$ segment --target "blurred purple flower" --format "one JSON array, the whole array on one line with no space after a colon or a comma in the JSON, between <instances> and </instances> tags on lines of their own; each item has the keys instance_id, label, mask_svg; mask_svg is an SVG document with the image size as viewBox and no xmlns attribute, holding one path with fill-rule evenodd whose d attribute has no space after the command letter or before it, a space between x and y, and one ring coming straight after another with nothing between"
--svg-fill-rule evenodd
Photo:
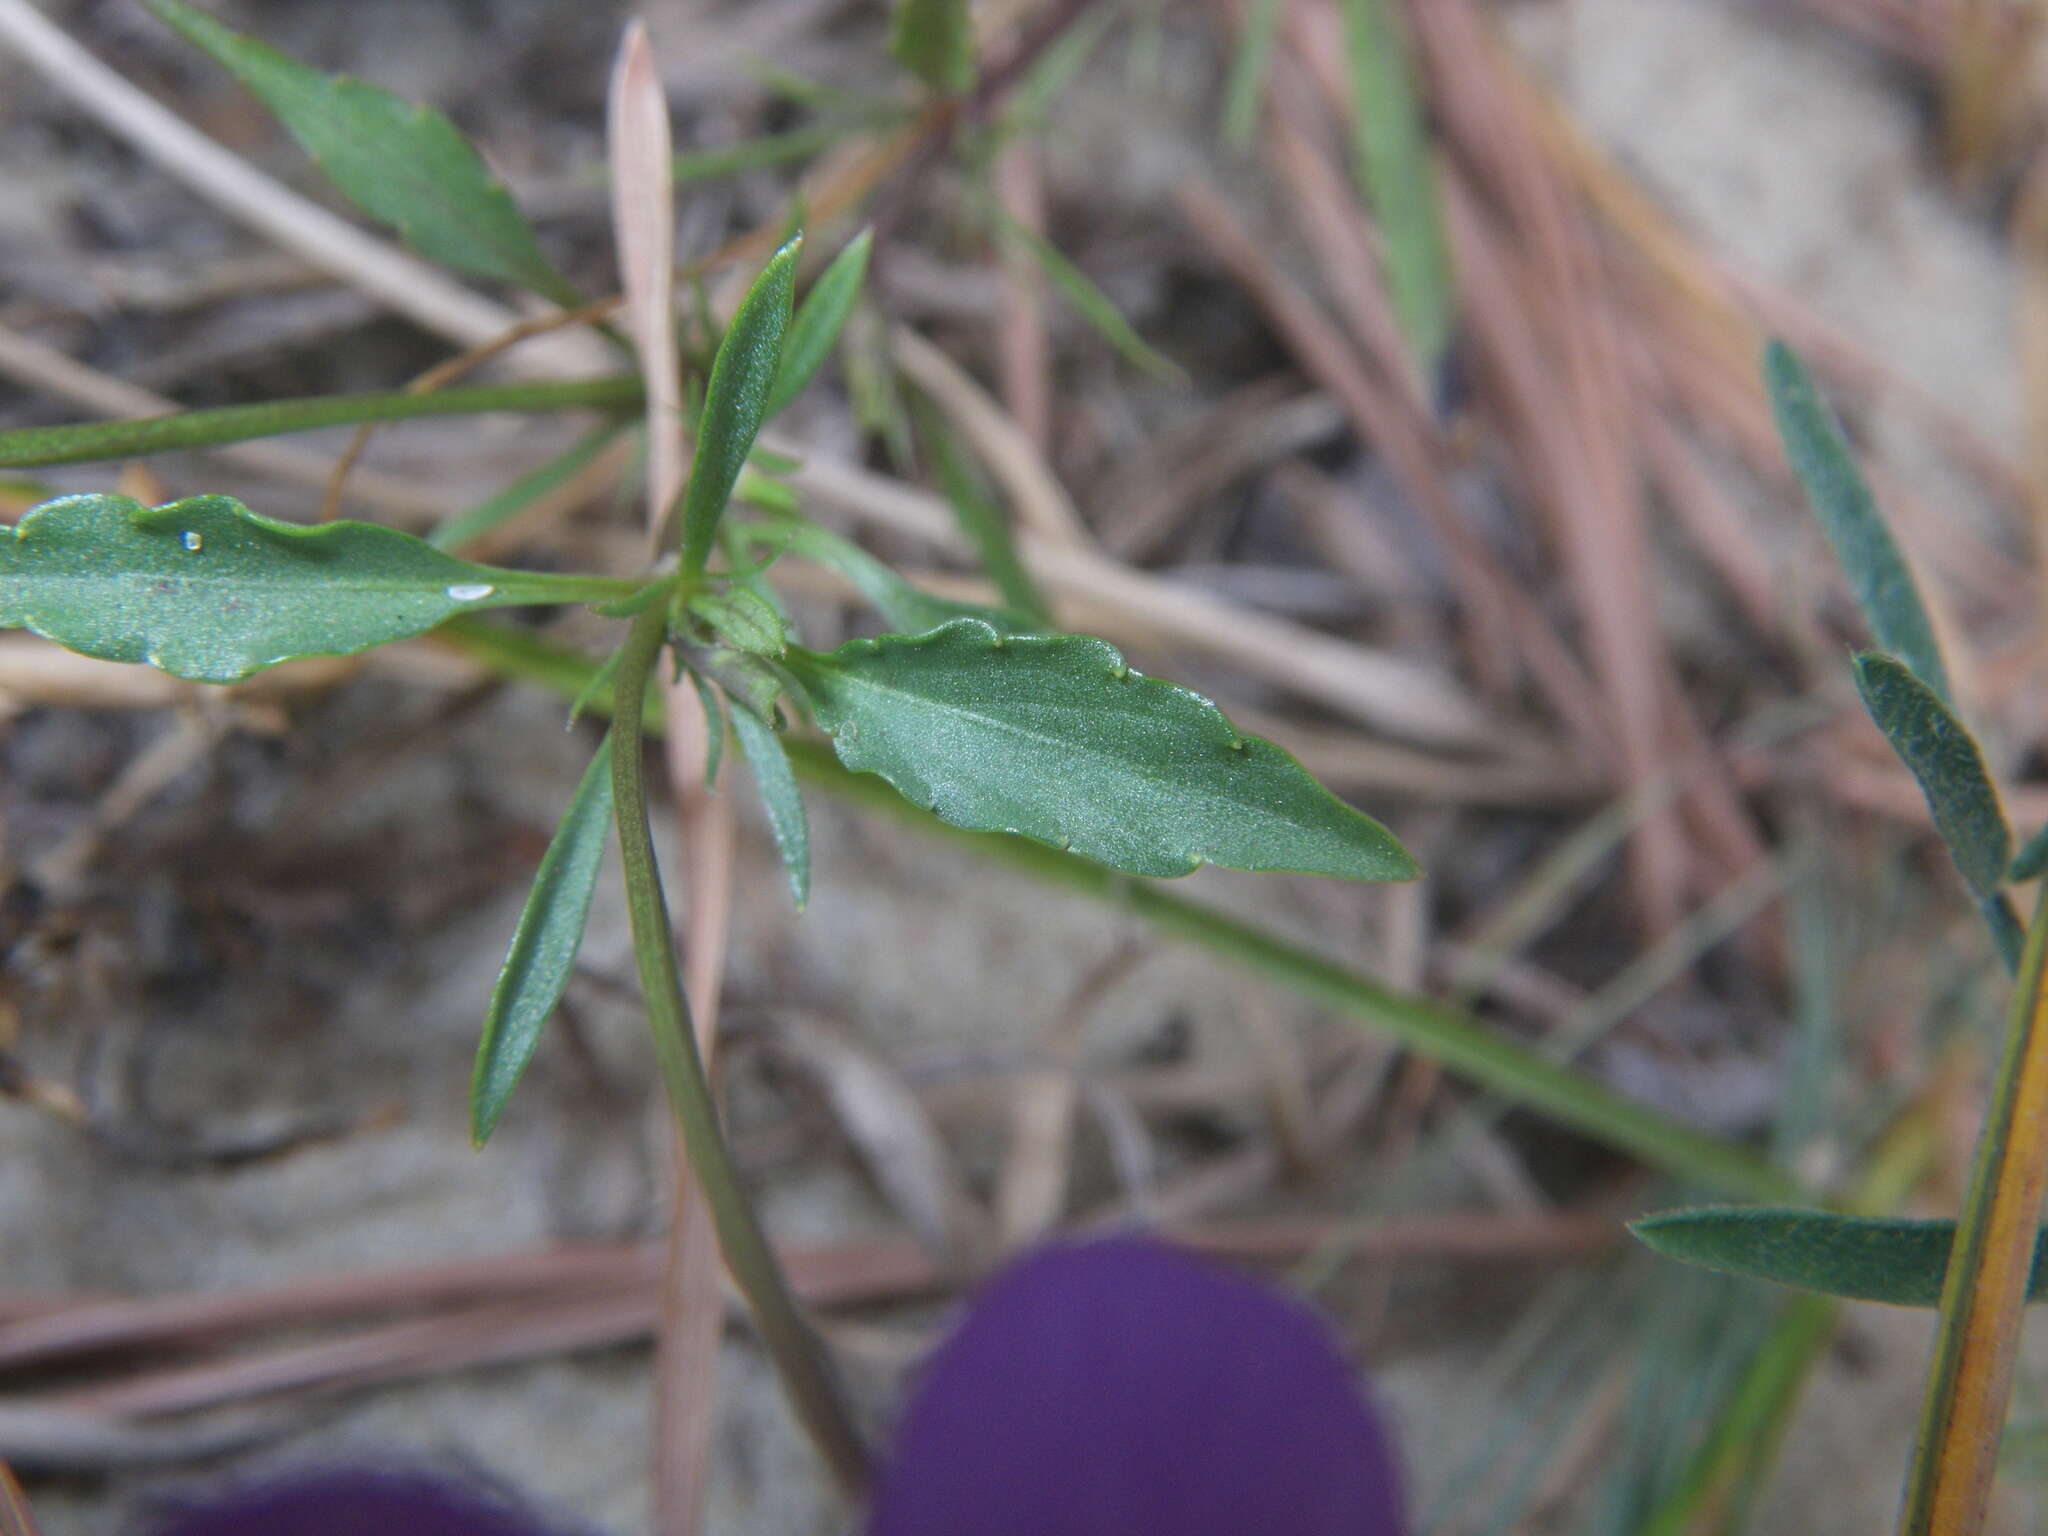
<instances>
[{"instance_id":1,"label":"blurred purple flower","mask_svg":"<svg viewBox=\"0 0 2048 1536\"><path fill-rule=\"evenodd\" d=\"M156 1536L555 1536L549 1529L504 1504L440 1479L420 1474L365 1468L334 1468L244 1487L202 1507L186 1510L156 1529Z\"/></svg>"},{"instance_id":2,"label":"blurred purple flower","mask_svg":"<svg viewBox=\"0 0 2048 1536\"><path fill-rule=\"evenodd\" d=\"M1050 1247L1019 1261L984 1287L955 1333L931 1357L907 1406L870 1515L866 1536L1401 1536L1401 1500L1393 1446L1321 1321L1301 1303L1154 1240L1115 1238ZM215 1504L176 1515L157 1536L548 1536L543 1527L501 1503L419 1474L359 1468L328 1470L242 1489Z\"/></svg>"},{"instance_id":3,"label":"blurred purple flower","mask_svg":"<svg viewBox=\"0 0 2048 1536\"><path fill-rule=\"evenodd\" d=\"M1401 1506L1394 1449L1320 1320L1300 1303L1155 1241L1116 1238L1048 1248L1014 1265L985 1287L955 1334L932 1356L906 1410L871 1513L867 1536L1365 1536L1400 1536Z\"/></svg>"}]
</instances>

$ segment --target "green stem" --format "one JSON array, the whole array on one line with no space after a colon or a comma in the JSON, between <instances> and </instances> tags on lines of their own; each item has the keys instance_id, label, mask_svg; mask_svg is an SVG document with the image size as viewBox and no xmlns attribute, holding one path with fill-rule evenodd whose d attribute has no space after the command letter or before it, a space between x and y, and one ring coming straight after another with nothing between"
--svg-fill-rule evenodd
<instances>
[{"instance_id":1,"label":"green stem","mask_svg":"<svg viewBox=\"0 0 2048 1536\"><path fill-rule=\"evenodd\" d=\"M1939 1304L1939 1322L1900 1528L1902 1536L1972 1536L1983 1526L2011 1389L2011 1373L2032 1267L2044 1187L2048 1187L2048 989L2048 898L2037 902L2013 993L2004 1046Z\"/></svg>"},{"instance_id":2,"label":"green stem","mask_svg":"<svg viewBox=\"0 0 2048 1536\"><path fill-rule=\"evenodd\" d=\"M1034 878L1119 907L1222 958L1230 959L1399 1042L1473 1082L1641 1160L1647 1166L1727 1196L1767 1203L1795 1203L1807 1197L1795 1179L1747 1149L1670 1122L1654 1111L1626 1100L1590 1078L1502 1037L1473 1018L1392 988L1258 928L1141 882L1019 837L960 831L917 808L877 778L844 770L823 744L788 740L786 748L798 777L835 795L900 820ZM590 676L595 664L528 636L466 618L441 627L436 634L500 671L573 696ZM601 714L609 703L600 697L588 707Z\"/></svg>"},{"instance_id":3,"label":"green stem","mask_svg":"<svg viewBox=\"0 0 2048 1536\"><path fill-rule=\"evenodd\" d=\"M503 412L550 412L587 408L621 413L637 407L644 396L638 375L618 375L589 379L466 387L423 393L402 391L314 397L182 412L121 421L81 423L0 432L0 468L18 468L135 457L171 451L198 449L322 428L432 416Z\"/></svg>"},{"instance_id":4,"label":"green stem","mask_svg":"<svg viewBox=\"0 0 2048 1536\"><path fill-rule=\"evenodd\" d=\"M798 1415L848 1497L859 1497L869 1482L868 1456L822 1345L802 1316L773 1253L757 1223L719 1129L716 1108L690 1021L649 828L644 777L644 723L642 710L629 707L615 715L611 741L614 799L637 966L657 1058L693 1173L709 1207L728 1269L751 1307L758 1331ZM619 663L615 697L641 701L666 639L667 605L659 602L643 612L633 625Z\"/></svg>"}]
</instances>

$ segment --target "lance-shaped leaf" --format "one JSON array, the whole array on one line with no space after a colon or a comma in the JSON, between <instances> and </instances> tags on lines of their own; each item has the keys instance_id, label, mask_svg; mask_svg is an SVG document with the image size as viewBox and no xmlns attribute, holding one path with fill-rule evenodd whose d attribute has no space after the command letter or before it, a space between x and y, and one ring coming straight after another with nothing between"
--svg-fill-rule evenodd
<instances>
[{"instance_id":1,"label":"lance-shaped leaf","mask_svg":"<svg viewBox=\"0 0 2048 1536\"><path fill-rule=\"evenodd\" d=\"M791 319L764 415L772 418L796 398L816 372L833 347L861 291L872 246L872 230L864 230L840 251L813 285Z\"/></svg>"},{"instance_id":2,"label":"lance-shaped leaf","mask_svg":"<svg viewBox=\"0 0 2048 1536\"><path fill-rule=\"evenodd\" d=\"M958 827L1019 833L1133 874L1177 877L1207 862L1251 870L1293 870L1367 880L1413 879L1417 866L1384 826L1337 800L1270 741L1240 737L1209 699L1129 670L1112 646L1090 637L1003 636L986 624L964 619L917 638L894 636L850 643L827 655L792 648L787 659L846 767L880 775L906 796Z\"/></svg>"},{"instance_id":3,"label":"lance-shaped leaf","mask_svg":"<svg viewBox=\"0 0 2048 1536\"><path fill-rule=\"evenodd\" d=\"M466 274L519 284L567 306L579 301L575 290L542 255L532 232L503 186L444 115L358 80L310 69L268 46L233 31L183 0L146 0L156 15L227 69L264 102L341 192L370 216L392 227L421 255Z\"/></svg>"},{"instance_id":4,"label":"lance-shaped leaf","mask_svg":"<svg viewBox=\"0 0 2048 1536\"><path fill-rule=\"evenodd\" d=\"M470 1108L473 1143L480 1148L486 1142L537 1047L544 1024L559 1003L579 951L610 825L614 793L608 749L600 749L587 769L544 856L520 918L487 1012L473 1073Z\"/></svg>"},{"instance_id":5,"label":"lance-shaped leaf","mask_svg":"<svg viewBox=\"0 0 2048 1536\"><path fill-rule=\"evenodd\" d=\"M1867 709L1921 787L1937 827L1967 884L1981 901L1994 895L2005 880L2011 852L2011 835L1977 743L1933 689L1898 658L1867 651L1854 657L1855 680Z\"/></svg>"},{"instance_id":6,"label":"lance-shaped leaf","mask_svg":"<svg viewBox=\"0 0 2048 1536\"><path fill-rule=\"evenodd\" d=\"M1910 1307L1934 1307L1940 1295L1956 1228L1954 1221L1864 1217L1790 1208L1756 1207L1685 1210L1649 1216L1630 1225L1635 1235L1654 1251L1676 1260L1725 1273L1761 1279L1841 1297ZM2028 1300L2048 1299L2048 1270L2043 1264L2048 1232L2037 1235Z\"/></svg>"},{"instance_id":7,"label":"lance-shaped leaf","mask_svg":"<svg viewBox=\"0 0 2048 1536\"><path fill-rule=\"evenodd\" d=\"M510 571L461 561L399 531L355 521L303 526L261 517L228 496L200 495L153 509L123 495L95 494L65 497L31 510L0 543L0 628L26 628L82 654L123 662L147 662L180 677L203 682L232 683L263 667L302 656L346 654L423 632L457 614L519 604L596 601L632 588L628 582Z\"/></svg>"},{"instance_id":8,"label":"lance-shaped leaf","mask_svg":"<svg viewBox=\"0 0 2048 1536\"><path fill-rule=\"evenodd\" d=\"M2014 883L2026 883L2041 877L2048 869L2048 826L2044 826L2033 835L2013 858L2007 878Z\"/></svg>"},{"instance_id":9,"label":"lance-shaped leaf","mask_svg":"<svg viewBox=\"0 0 2048 1536\"><path fill-rule=\"evenodd\" d=\"M1948 680L1925 609L1911 575L1836 422L1801 361L1783 342L1772 340L1766 351L1765 378L1778 430L1788 458L1835 553L1879 648L1898 657L1945 702L1950 697Z\"/></svg>"},{"instance_id":10,"label":"lance-shaped leaf","mask_svg":"<svg viewBox=\"0 0 2048 1536\"><path fill-rule=\"evenodd\" d=\"M729 712L733 730L760 792L774 838L789 877L796 906L800 910L807 904L810 868L807 816L790 762L775 729L749 709L741 708Z\"/></svg>"},{"instance_id":11,"label":"lance-shaped leaf","mask_svg":"<svg viewBox=\"0 0 2048 1536\"><path fill-rule=\"evenodd\" d=\"M719 346L709 378L689 480L680 504L679 535L685 572L701 572L713 546L717 525L764 420L791 315L794 274L803 236L798 235L785 244L766 265L743 299Z\"/></svg>"},{"instance_id":12,"label":"lance-shaped leaf","mask_svg":"<svg viewBox=\"0 0 2048 1536\"><path fill-rule=\"evenodd\" d=\"M973 82L975 74L974 35L968 0L896 0L889 43L891 53L901 64L937 91L963 93Z\"/></svg>"}]
</instances>

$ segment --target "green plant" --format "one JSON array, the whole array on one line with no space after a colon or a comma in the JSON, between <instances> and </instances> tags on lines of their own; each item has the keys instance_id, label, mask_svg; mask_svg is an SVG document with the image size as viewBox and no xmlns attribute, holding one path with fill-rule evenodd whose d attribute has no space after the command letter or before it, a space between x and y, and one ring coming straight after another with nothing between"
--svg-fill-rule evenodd
<instances>
[{"instance_id":1,"label":"green plant","mask_svg":"<svg viewBox=\"0 0 2048 1536\"><path fill-rule=\"evenodd\" d=\"M2014 979L2006 1036L1960 1220L1921 1221L1795 1208L1740 1208L1676 1211L1635 1222L1636 1236L1669 1257L1733 1274L1764 1278L1824 1295L1939 1308L1940 1321L1900 1529L1908 1536L1974 1532L1984 1523L2009 1396L2022 1307L2045 1293L2037 1275L2040 1212L2048 1181L2048 900L2036 900L2032 923L2022 929L2008 887L2038 878L2048 860L2048 832L2035 835L2015 860L2011 835L1981 748L1954 708L1947 671L1915 583L1838 428L1801 361L1782 343L1772 343L1764 363L1781 439L1879 648L1854 654L1851 665L1862 704L1924 793L1931 816Z\"/></svg>"},{"instance_id":2,"label":"green plant","mask_svg":"<svg viewBox=\"0 0 2048 1536\"><path fill-rule=\"evenodd\" d=\"M728 727L759 787L799 906L810 885L806 816L783 736L806 718L821 726L846 768L877 775L954 827L1017 835L1134 876L1182 876L1205 862L1375 881L1412 879L1416 865L1384 826L1328 793L1272 743L1240 735L1207 698L1134 672L1106 642L1050 632L1034 614L934 600L802 514L756 441L763 424L796 397L830 352L859 294L870 240L851 240L795 303L802 235L793 236L766 262L730 318L700 379L688 472L658 517L648 565L635 574L552 575L470 563L445 549L521 503L508 494L430 539L359 521L302 526L267 517L226 496L201 494L154 508L114 493L64 496L31 508L0 544L0 626L26 628L78 652L221 685L296 657L349 655L496 607L592 603L623 635L577 698L609 715L608 731L544 858L485 1017L472 1087L472 1133L480 1146L497 1125L571 974L610 827L618 834L639 975L660 1072L725 1253L803 1418L844 1483L862 1480L861 1444L731 1168L690 1019L648 820L643 744L663 673L694 684L718 749ZM360 82L331 79L231 32L180 0L151 0L152 9L261 95L347 196L426 255L467 274L516 283L569 307L579 296L547 262L510 199L445 119ZM460 410L590 408L622 412L665 396L673 381L624 375L585 382L289 402L125 424L19 432L0 438L0 464L35 465L214 443L281 430ZM822 652L801 644L775 587L779 559L792 552L839 570L878 609L888 632ZM908 63L944 90L963 87L964 9L905 6L896 44ZM641 335L642 357L666 356L667 338ZM989 523L983 547L1000 552L1007 534ZM668 324L665 280L650 312ZM589 456L609 427L564 457ZM678 430L654 409L649 433Z\"/></svg>"}]
</instances>

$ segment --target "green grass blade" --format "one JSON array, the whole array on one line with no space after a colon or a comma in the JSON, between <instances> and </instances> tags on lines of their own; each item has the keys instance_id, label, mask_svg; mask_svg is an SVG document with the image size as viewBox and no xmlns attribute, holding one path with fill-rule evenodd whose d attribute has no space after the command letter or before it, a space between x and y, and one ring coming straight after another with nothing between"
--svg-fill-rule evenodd
<instances>
[{"instance_id":1,"label":"green grass blade","mask_svg":"<svg viewBox=\"0 0 2048 1536\"><path fill-rule=\"evenodd\" d=\"M1053 286L1088 326L1128 363L1166 384L1185 385L1188 377L1181 368L1150 345L1135 330L1105 293L1070 259L1049 240L1011 216L991 200L983 203L983 214L994 222L1001 242L1020 250L1039 266Z\"/></svg>"},{"instance_id":2,"label":"green grass blade","mask_svg":"<svg viewBox=\"0 0 2048 1536\"><path fill-rule=\"evenodd\" d=\"M802 239L799 234L777 251L750 287L718 347L709 378L689 480L679 503L674 536L679 539L685 574L701 573L713 548L718 523L759 431L779 367L784 338L791 318L795 270Z\"/></svg>"},{"instance_id":3,"label":"green grass blade","mask_svg":"<svg viewBox=\"0 0 2048 1536\"><path fill-rule=\"evenodd\" d=\"M1356 164L1367 200L1382 230L1389 295L1423 381L1436 380L1448 348L1454 323L1454 285L1427 132L1416 90L1410 46L1394 0L1341 0L1352 98Z\"/></svg>"},{"instance_id":4,"label":"green grass blade","mask_svg":"<svg viewBox=\"0 0 2048 1536\"><path fill-rule=\"evenodd\" d=\"M613 789L607 743L586 770L540 864L491 999L475 1063L471 1091L472 1144L483 1147L539 1044L543 1027L559 1003L580 949L612 816Z\"/></svg>"},{"instance_id":5,"label":"green grass blade","mask_svg":"<svg viewBox=\"0 0 2048 1536\"><path fill-rule=\"evenodd\" d=\"M457 615L503 606L601 600L633 589L629 581L511 571L458 560L409 535L382 526L345 520L306 527L262 517L226 495L197 496L152 509L121 495L68 496L33 509L0 541L0 628L25 628L82 654L123 662L144 662L193 681L227 683L284 660L317 655L344 655L423 632Z\"/></svg>"},{"instance_id":6,"label":"green grass blade","mask_svg":"<svg viewBox=\"0 0 2048 1536\"><path fill-rule=\"evenodd\" d=\"M968 0L896 0L889 40L890 53L904 67L934 90L946 94L962 94L972 86L976 73L973 27Z\"/></svg>"},{"instance_id":7,"label":"green grass blade","mask_svg":"<svg viewBox=\"0 0 2048 1536\"><path fill-rule=\"evenodd\" d=\"M1994 897L2004 882L2011 856L2011 835L1977 742L1934 690L1900 659L1877 652L1858 653L1853 662L1858 690L1871 716L1921 787L1937 827L1968 887L1980 901Z\"/></svg>"},{"instance_id":8,"label":"green grass blade","mask_svg":"<svg viewBox=\"0 0 2048 1536\"><path fill-rule=\"evenodd\" d=\"M498 528L565 484L595 460L626 429L624 420L606 421L558 455L509 483L496 493L442 522L427 535L427 542L439 550L452 551Z\"/></svg>"},{"instance_id":9,"label":"green grass blade","mask_svg":"<svg viewBox=\"0 0 2048 1536\"><path fill-rule=\"evenodd\" d=\"M183 412L118 421L81 423L0 432L0 468L17 468L140 457L159 453L197 449L324 428L427 417L495 412L550 412L582 408L624 413L640 406L643 391L638 377L621 375L594 379L466 387L425 393L403 391L320 396Z\"/></svg>"},{"instance_id":10,"label":"green grass blade","mask_svg":"<svg viewBox=\"0 0 2048 1536\"><path fill-rule=\"evenodd\" d=\"M679 186L713 180L808 159L828 148L856 129L848 125L818 124L740 141L730 145L679 154L672 159L672 176Z\"/></svg>"},{"instance_id":11,"label":"green grass blade","mask_svg":"<svg viewBox=\"0 0 2048 1536\"><path fill-rule=\"evenodd\" d=\"M849 642L828 655L792 648L784 662L805 688L814 713L848 768L879 774L916 803L965 828L1016 832L1133 874L1176 877L1207 863L1254 870L1292 870L1370 881L1413 879L1415 863L1385 827L1331 795L1270 741L1240 737L1210 700L1132 671L1110 645L1086 636L1005 636L977 621L961 620L925 635Z\"/></svg>"},{"instance_id":12,"label":"green grass blade","mask_svg":"<svg viewBox=\"0 0 2048 1536\"><path fill-rule=\"evenodd\" d=\"M1786 455L1835 553L1879 649L1899 657L1944 703L1950 700L1949 680L1916 585L1836 422L1802 362L1782 341L1772 340L1765 351L1765 382Z\"/></svg>"},{"instance_id":13,"label":"green grass blade","mask_svg":"<svg viewBox=\"0 0 2048 1536\"><path fill-rule=\"evenodd\" d=\"M1246 11L1239 47L1233 56L1225 90L1223 137L1228 146L1240 152L1249 146L1266 91L1272 52L1283 0L1252 0Z\"/></svg>"},{"instance_id":14,"label":"green grass blade","mask_svg":"<svg viewBox=\"0 0 2048 1536\"><path fill-rule=\"evenodd\" d=\"M781 359L763 416L771 419L795 399L812 378L834 346L863 286L872 246L872 230L864 230L838 253L794 312L783 347Z\"/></svg>"},{"instance_id":15,"label":"green grass blade","mask_svg":"<svg viewBox=\"0 0 2048 1536\"><path fill-rule=\"evenodd\" d=\"M845 577L894 632L912 635L925 633L962 618L978 619L1006 633L1030 633L1042 630L1043 624L1029 615L935 596L920 590L852 541L810 522L794 517L777 517L772 520L747 524L740 530L746 548L774 546L838 572Z\"/></svg>"},{"instance_id":16,"label":"green grass blade","mask_svg":"<svg viewBox=\"0 0 2048 1536\"><path fill-rule=\"evenodd\" d=\"M445 116L361 81L319 72L225 26L182 0L146 0L154 14L232 73L272 111L337 188L367 214L394 229L421 255L465 274L522 285L566 307L580 302L575 289L544 257L529 226L505 189Z\"/></svg>"},{"instance_id":17,"label":"green grass blade","mask_svg":"<svg viewBox=\"0 0 2048 1536\"><path fill-rule=\"evenodd\" d=\"M1052 628L1050 609L1017 548L1010 520L995 499L980 470L947 420L934 410L920 411L920 428L930 453L931 467L961 529L975 551L981 565L1008 609L1023 617L1026 628L1043 631Z\"/></svg>"},{"instance_id":18,"label":"green grass blade","mask_svg":"<svg viewBox=\"0 0 2048 1536\"><path fill-rule=\"evenodd\" d=\"M810 878L809 834L805 808L789 760L776 730L746 708L731 711L732 730L751 769L769 819L771 831L788 874L796 907L801 911L807 904Z\"/></svg>"}]
</instances>

